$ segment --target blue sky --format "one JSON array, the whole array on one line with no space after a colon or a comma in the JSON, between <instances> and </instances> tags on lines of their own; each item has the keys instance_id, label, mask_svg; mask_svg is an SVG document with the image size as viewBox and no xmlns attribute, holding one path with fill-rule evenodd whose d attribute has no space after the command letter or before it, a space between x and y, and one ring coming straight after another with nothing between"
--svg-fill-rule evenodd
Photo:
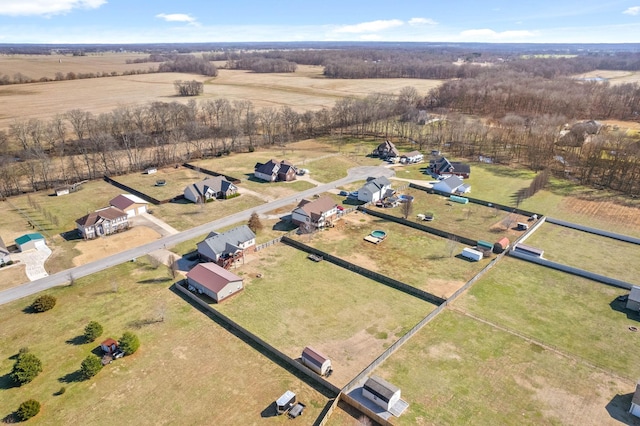
<instances>
[{"instance_id":1,"label":"blue sky","mask_svg":"<svg viewBox=\"0 0 640 426\"><path fill-rule=\"evenodd\" d=\"M296 0L66 0L0 0L0 43L112 43L296 41L380 41L582 43L640 43L640 0L591 1L540 0L536 1L470 0L430 1L420 0L326 0L318 1Z\"/></svg>"}]
</instances>

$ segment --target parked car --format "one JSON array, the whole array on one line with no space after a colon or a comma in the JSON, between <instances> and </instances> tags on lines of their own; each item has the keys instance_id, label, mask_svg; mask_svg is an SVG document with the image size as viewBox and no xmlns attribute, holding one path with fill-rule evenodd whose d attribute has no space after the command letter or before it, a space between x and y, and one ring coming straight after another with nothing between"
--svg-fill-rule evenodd
<instances>
[{"instance_id":1,"label":"parked car","mask_svg":"<svg viewBox=\"0 0 640 426\"><path fill-rule=\"evenodd\" d=\"M343 190L342 189L339 193L340 196L347 196L349 193L347 191Z\"/></svg>"},{"instance_id":2,"label":"parked car","mask_svg":"<svg viewBox=\"0 0 640 426\"><path fill-rule=\"evenodd\" d=\"M344 207L340 205L339 205L336 207L338 211L344 211Z\"/></svg>"},{"instance_id":3,"label":"parked car","mask_svg":"<svg viewBox=\"0 0 640 426\"><path fill-rule=\"evenodd\" d=\"M125 355L123 350L122 350L119 348L112 353L112 357L115 359L121 358Z\"/></svg>"}]
</instances>

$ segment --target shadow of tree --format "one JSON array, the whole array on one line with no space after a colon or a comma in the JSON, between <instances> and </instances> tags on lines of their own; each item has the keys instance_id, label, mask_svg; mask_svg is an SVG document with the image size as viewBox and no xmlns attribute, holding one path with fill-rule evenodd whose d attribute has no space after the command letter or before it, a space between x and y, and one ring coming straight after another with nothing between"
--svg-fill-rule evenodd
<instances>
[{"instance_id":1,"label":"shadow of tree","mask_svg":"<svg viewBox=\"0 0 640 426\"><path fill-rule=\"evenodd\" d=\"M131 321L126 325L129 327L135 329L139 329L144 327L150 325L162 322L162 320L156 318L152 319L148 318L149 319L143 319Z\"/></svg>"},{"instance_id":2,"label":"shadow of tree","mask_svg":"<svg viewBox=\"0 0 640 426\"><path fill-rule=\"evenodd\" d=\"M62 383L67 383L67 384L80 382L84 380L82 376L82 374L80 370L76 370L76 371L69 373L62 377L58 378L58 381Z\"/></svg>"},{"instance_id":3,"label":"shadow of tree","mask_svg":"<svg viewBox=\"0 0 640 426\"><path fill-rule=\"evenodd\" d=\"M11 378L10 373L8 373L0 377L0 389L6 390L18 387L20 386Z\"/></svg>"},{"instance_id":4,"label":"shadow of tree","mask_svg":"<svg viewBox=\"0 0 640 426\"><path fill-rule=\"evenodd\" d=\"M172 278L168 277L162 277L160 278L156 278L148 279L137 281L137 283L142 284L155 284L167 282L172 280Z\"/></svg>"},{"instance_id":5,"label":"shadow of tree","mask_svg":"<svg viewBox=\"0 0 640 426\"><path fill-rule=\"evenodd\" d=\"M72 345L81 345L87 343L88 343L84 335L79 335L65 341L65 343Z\"/></svg>"}]
</instances>

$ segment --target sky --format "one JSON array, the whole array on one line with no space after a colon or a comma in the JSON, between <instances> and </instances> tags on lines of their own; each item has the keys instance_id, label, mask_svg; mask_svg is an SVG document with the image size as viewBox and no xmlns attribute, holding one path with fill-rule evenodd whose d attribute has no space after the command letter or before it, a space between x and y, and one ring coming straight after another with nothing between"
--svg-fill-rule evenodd
<instances>
[{"instance_id":1,"label":"sky","mask_svg":"<svg viewBox=\"0 0 640 426\"><path fill-rule=\"evenodd\" d=\"M531 0L358 0L116 0L0 0L0 43L102 43L106 44L139 43L337 41L548 43L640 43L640 0L595 1Z\"/></svg>"}]
</instances>

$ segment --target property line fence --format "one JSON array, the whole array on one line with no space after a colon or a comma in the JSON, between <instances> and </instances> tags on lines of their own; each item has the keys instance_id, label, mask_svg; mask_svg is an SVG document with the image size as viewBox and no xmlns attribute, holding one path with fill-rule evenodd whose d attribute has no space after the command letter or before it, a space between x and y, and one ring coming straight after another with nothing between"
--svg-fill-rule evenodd
<instances>
[{"instance_id":1,"label":"property line fence","mask_svg":"<svg viewBox=\"0 0 640 426\"><path fill-rule=\"evenodd\" d=\"M241 180L231 176L223 174L213 171L197 166L187 163L183 163L183 166L192 170L198 171L208 175L217 177L220 176L224 177L227 180L237 185L237 184L241 183Z\"/></svg>"},{"instance_id":2,"label":"property line fence","mask_svg":"<svg viewBox=\"0 0 640 426\"><path fill-rule=\"evenodd\" d=\"M511 213L517 213L528 216L533 216L535 213L538 217L542 214L529 211L514 207L492 202L463 195L465 199L466 198L472 203L482 205L488 207L494 208ZM440 195L448 197L454 195L449 193L431 188L428 188L414 183L410 183L409 187L427 192L427 193Z\"/></svg>"},{"instance_id":3,"label":"property line fence","mask_svg":"<svg viewBox=\"0 0 640 426\"><path fill-rule=\"evenodd\" d=\"M257 349L271 360L291 371L299 378L328 398L335 398L340 394L340 389L300 363L280 351L249 331L218 311L199 297L188 290L181 283L177 283L171 286L187 299L193 302L211 317L219 324L231 332L246 343Z\"/></svg>"},{"instance_id":4,"label":"property line fence","mask_svg":"<svg viewBox=\"0 0 640 426\"><path fill-rule=\"evenodd\" d=\"M334 398L329 400L323 409L314 422L312 426L325 426L333 412L338 405L340 401L341 394Z\"/></svg>"},{"instance_id":5,"label":"property line fence","mask_svg":"<svg viewBox=\"0 0 640 426\"><path fill-rule=\"evenodd\" d=\"M633 287L633 284L627 282L581 269L534 256L529 255L512 250L509 253L510 256L536 264L572 274L578 276L590 279L598 282L617 287L629 290Z\"/></svg>"},{"instance_id":6,"label":"property line fence","mask_svg":"<svg viewBox=\"0 0 640 426\"><path fill-rule=\"evenodd\" d=\"M263 249L271 246L280 242L284 236L289 236L294 234L297 233L298 229L297 227L296 229L292 230L281 236L277 237L276 238L261 244L255 246L254 251L259 251Z\"/></svg>"},{"instance_id":7,"label":"property line fence","mask_svg":"<svg viewBox=\"0 0 640 426\"><path fill-rule=\"evenodd\" d=\"M547 220L550 223L561 226L585 232L617 240L634 244L640 245L640 238L637 238L621 234L611 232L569 222L558 219L548 217Z\"/></svg>"},{"instance_id":8,"label":"property line fence","mask_svg":"<svg viewBox=\"0 0 640 426\"><path fill-rule=\"evenodd\" d=\"M104 180L112 185L129 192L135 195L152 204L157 205L169 202L171 199L161 201L144 193L137 190L117 181L106 175L104 175L103 178Z\"/></svg>"},{"instance_id":9,"label":"property line fence","mask_svg":"<svg viewBox=\"0 0 640 426\"><path fill-rule=\"evenodd\" d=\"M421 290L402 282L359 266L340 258L285 236L283 236L281 242L308 253L322 256L324 260L371 279L415 297L436 305L441 304L446 300L422 290Z\"/></svg>"},{"instance_id":10,"label":"property line fence","mask_svg":"<svg viewBox=\"0 0 640 426\"><path fill-rule=\"evenodd\" d=\"M358 209L364 213L413 228L418 230L449 239L454 239L464 244L474 246L478 240L469 238L428 226L412 221L383 213L377 210L373 210L359 205Z\"/></svg>"}]
</instances>

